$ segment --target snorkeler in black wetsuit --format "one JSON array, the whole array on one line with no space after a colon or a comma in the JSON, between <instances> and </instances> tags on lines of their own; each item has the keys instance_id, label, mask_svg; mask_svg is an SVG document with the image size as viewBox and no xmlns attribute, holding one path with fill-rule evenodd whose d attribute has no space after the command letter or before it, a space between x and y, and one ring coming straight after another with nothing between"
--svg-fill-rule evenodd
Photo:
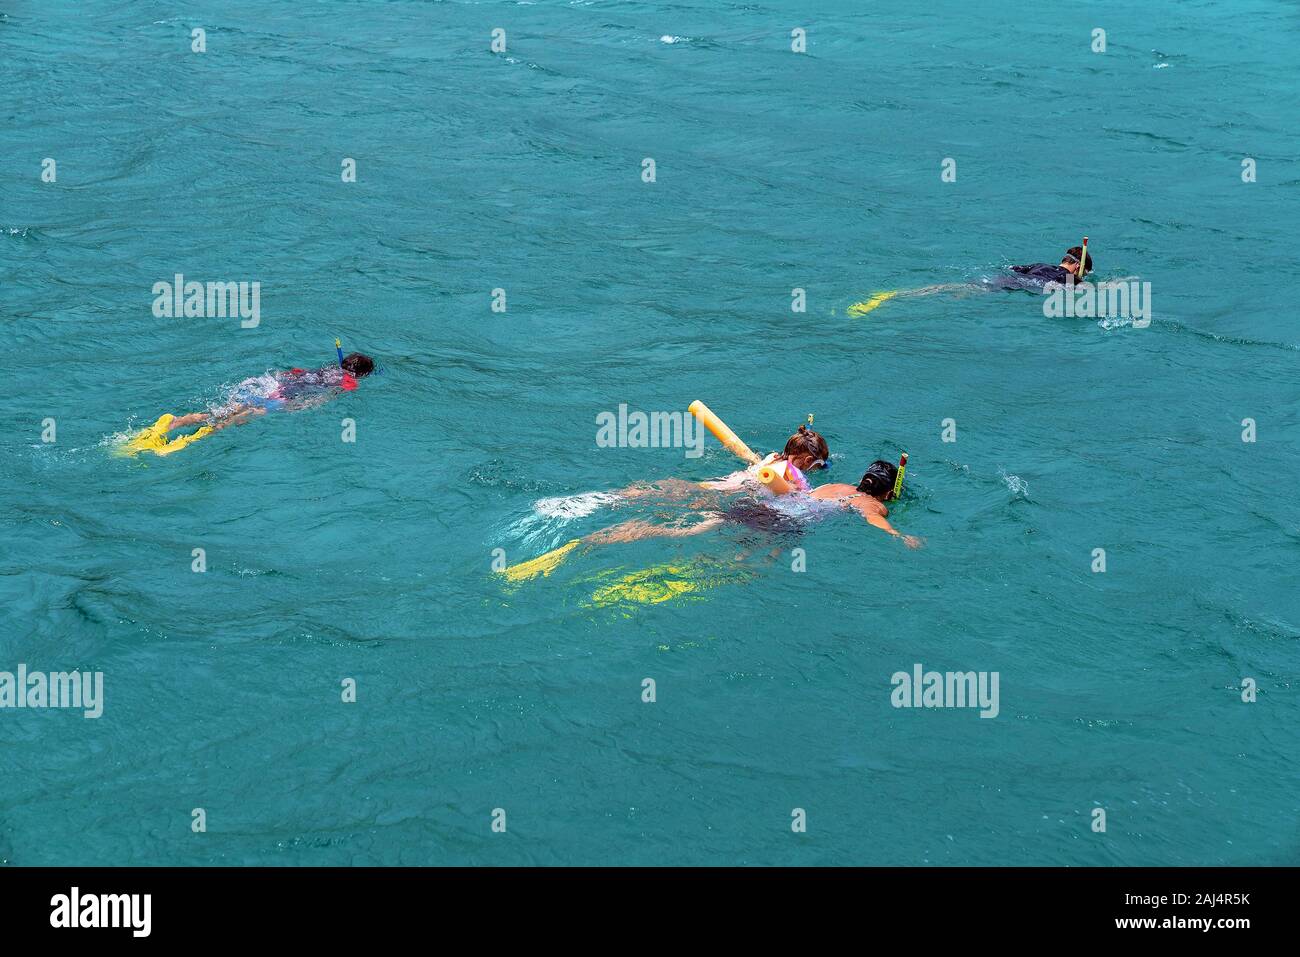
<instances>
[{"instance_id":1,"label":"snorkeler in black wetsuit","mask_svg":"<svg viewBox=\"0 0 1300 957\"><path fill-rule=\"evenodd\" d=\"M1082 247L1076 246L1068 249L1057 266L1045 263L1011 266L1011 273L958 283L946 283L911 289L877 292L868 300L850 306L847 311L850 316L866 315L893 298L925 297L941 293L949 293L961 296L988 290L1048 292L1047 285L1054 282L1063 286L1070 282L1082 282L1087 274L1093 272L1093 257L1087 252L1085 269L1080 267L1079 258L1084 255Z\"/></svg>"},{"instance_id":2,"label":"snorkeler in black wetsuit","mask_svg":"<svg viewBox=\"0 0 1300 957\"><path fill-rule=\"evenodd\" d=\"M1081 282L1086 274L1094 269L1091 253L1087 254L1084 266L1080 270L1080 256L1084 254L1080 246L1075 246L1068 249L1058 266L1042 263L1009 267L1015 275L999 277L988 282L992 287L1011 291L1022 290L1042 293L1049 282L1054 282L1064 286L1070 281Z\"/></svg>"}]
</instances>

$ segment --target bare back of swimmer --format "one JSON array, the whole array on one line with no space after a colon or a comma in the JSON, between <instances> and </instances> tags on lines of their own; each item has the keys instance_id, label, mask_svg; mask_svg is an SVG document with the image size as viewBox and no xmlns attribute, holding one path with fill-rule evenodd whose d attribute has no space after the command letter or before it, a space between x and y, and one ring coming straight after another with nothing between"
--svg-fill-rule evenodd
<instances>
[{"instance_id":1,"label":"bare back of swimmer","mask_svg":"<svg viewBox=\"0 0 1300 957\"><path fill-rule=\"evenodd\" d=\"M801 523L797 516L781 513L760 503L739 504L720 512L707 512L693 522L678 520L670 524L658 524L643 520L628 521L600 530L581 539L585 545L609 544L659 537L686 537L705 533L730 522L774 532L795 532ZM919 548L924 543L922 539L898 532L887 519L888 511L883 499L893 490L898 467L884 459L871 463L858 486L841 483L824 485L808 493L794 493L786 498L810 498L831 506L854 509L870 524L901 540L910 548ZM806 512L803 522L819 514L820 509Z\"/></svg>"},{"instance_id":2,"label":"bare back of swimmer","mask_svg":"<svg viewBox=\"0 0 1300 957\"><path fill-rule=\"evenodd\" d=\"M885 460L877 460L870 465L857 486L841 483L833 483L821 486L810 493L813 498L832 502L855 509L872 525L900 539L910 548L919 548L923 541L916 537L898 532L887 519L888 510L884 503L885 498L892 491L897 474L897 466Z\"/></svg>"}]
</instances>

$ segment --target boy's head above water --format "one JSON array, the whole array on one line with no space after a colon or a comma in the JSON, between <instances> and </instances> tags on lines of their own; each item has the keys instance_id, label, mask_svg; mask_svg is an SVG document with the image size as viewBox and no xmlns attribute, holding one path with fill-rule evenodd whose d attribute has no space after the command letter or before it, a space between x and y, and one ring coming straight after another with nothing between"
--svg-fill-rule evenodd
<instances>
[{"instance_id":1,"label":"boy's head above water","mask_svg":"<svg viewBox=\"0 0 1300 957\"><path fill-rule=\"evenodd\" d=\"M867 469L857 487L858 491L881 500L893 490L897 474L897 466L887 460L875 460Z\"/></svg>"},{"instance_id":2,"label":"boy's head above water","mask_svg":"<svg viewBox=\"0 0 1300 957\"><path fill-rule=\"evenodd\" d=\"M1068 249L1062 258L1060 266L1074 273L1079 280L1088 273L1093 271L1093 259L1090 252L1087 256L1084 270L1081 274L1076 268L1083 253L1081 246L1075 246Z\"/></svg>"},{"instance_id":3,"label":"boy's head above water","mask_svg":"<svg viewBox=\"0 0 1300 957\"><path fill-rule=\"evenodd\" d=\"M344 357L341 363L342 369L358 379L367 375L374 371L374 363L371 358L358 352L353 352Z\"/></svg>"},{"instance_id":4,"label":"boy's head above water","mask_svg":"<svg viewBox=\"0 0 1300 957\"><path fill-rule=\"evenodd\" d=\"M825 466L829 458L829 450L825 439L818 433L810 429L805 425L801 425L796 433L788 439L783 452L784 458L802 472Z\"/></svg>"}]
</instances>

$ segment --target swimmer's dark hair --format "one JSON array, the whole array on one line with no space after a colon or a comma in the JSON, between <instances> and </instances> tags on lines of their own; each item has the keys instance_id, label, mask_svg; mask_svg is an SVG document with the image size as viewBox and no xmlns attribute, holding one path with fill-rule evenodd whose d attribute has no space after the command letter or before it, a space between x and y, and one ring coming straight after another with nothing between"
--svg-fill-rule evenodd
<instances>
[{"instance_id":1,"label":"swimmer's dark hair","mask_svg":"<svg viewBox=\"0 0 1300 957\"><path fill-rule=\"evenodd\" d=\"M824 463L829 460L829 450L825 439L818 433L801 424L795 434L789 438L784 448L783 455L786 459L799 454L806 454Z\"/></svg>"},{"instance_id":2,"label":"swimmer's dark hair","mask_svg":"<svg viewBox=\"0 0 1300 957\"><path fill-rule=\"evenodd\" d=\"M340 366L347 372L358 378L366 376L374 371L374 363L371 358L358 352L353 352L344 357Z\"/></svg>"},{"instance_id":3,"label":"swimmer's dark hair","mask_svg":"<svg viewBox=\"0 0 1300 957\"><path fill-rule=\"evenodd\" d=\"M1075 246L1068 249L1065 256L1071 258L1077 263L1082 253L1082 248L1079 246ZM1084 271L1085 275L1093 271L1093 261L1091 253L1088 253Z\"/></svg>"},{"instance_id":4,"label":"swimmer's dark hair","mask_svg":"<svg viewBox=\"0 0 1300 957\"><path fill-rule=\"evenodd\" d=\"M887 460L875 460L867 469L857 487L858 491L874 497L881 498L890 493L893 489L897 474L897 466Z\"/></svg>"}]
</instances>

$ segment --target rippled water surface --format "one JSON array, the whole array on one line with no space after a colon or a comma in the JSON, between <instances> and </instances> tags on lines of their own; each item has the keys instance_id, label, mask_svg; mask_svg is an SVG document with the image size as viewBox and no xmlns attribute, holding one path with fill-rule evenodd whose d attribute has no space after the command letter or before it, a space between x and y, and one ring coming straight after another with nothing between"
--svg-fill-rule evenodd
<instances>
[{"instance_id":1,"label":"rippled water surface","mask_svg":"<svg viewBox=\"0 0 1300 957\"><path fill-rule=\"evenodd\" d=\"M1292 291L1300 194L1295 104L1300 19L1285 1L1083 3L1075 18L1012 3L661 3L129 2L49 0L0 10L0 305L7 360L0 410L0 670L102 670L105 713L0 709L0 862L67 863L1295 864L1300 510L1296 497L1300 340ZM575 552L549 576L508 587L491 571L495 548L515 563L622 518L664 513L647 504L567 519L537 515L535 501L670 476L704 479L735 467L715 441L699 459L672 448L598 448L595 417L604 410L681 410L702 398L755 448L776 449L809 412L833 448L832 478L854 482L870 460L909 451L908 490L891 519L927 544L914 552L854 519L827 519L792 543L735 530ZM245 375L332 362L334 337L377 358L384 371L329 406L224 430L171 457L113 458L113 438L171 413L204 408ZM1152 282L1151 326L1049 318L1026 293L899 298L858 319L846 309L875 291L975 279L1017 262L1051 261L1086 233L1102 279L1133 275ZM1000 714L891 708L890 675L914 666L1000 674ZM152 286L179 273L196 280L261 282L260 320L155 317ZM600 601L601 589L644 570L663 602ZM792 29L807 30L808 53L790 52ZM793 808L807 810L807 834L791 833ZM1106 29L1106 53L1090 51L1092 28Z\"/></svg>"}]
</instances>

